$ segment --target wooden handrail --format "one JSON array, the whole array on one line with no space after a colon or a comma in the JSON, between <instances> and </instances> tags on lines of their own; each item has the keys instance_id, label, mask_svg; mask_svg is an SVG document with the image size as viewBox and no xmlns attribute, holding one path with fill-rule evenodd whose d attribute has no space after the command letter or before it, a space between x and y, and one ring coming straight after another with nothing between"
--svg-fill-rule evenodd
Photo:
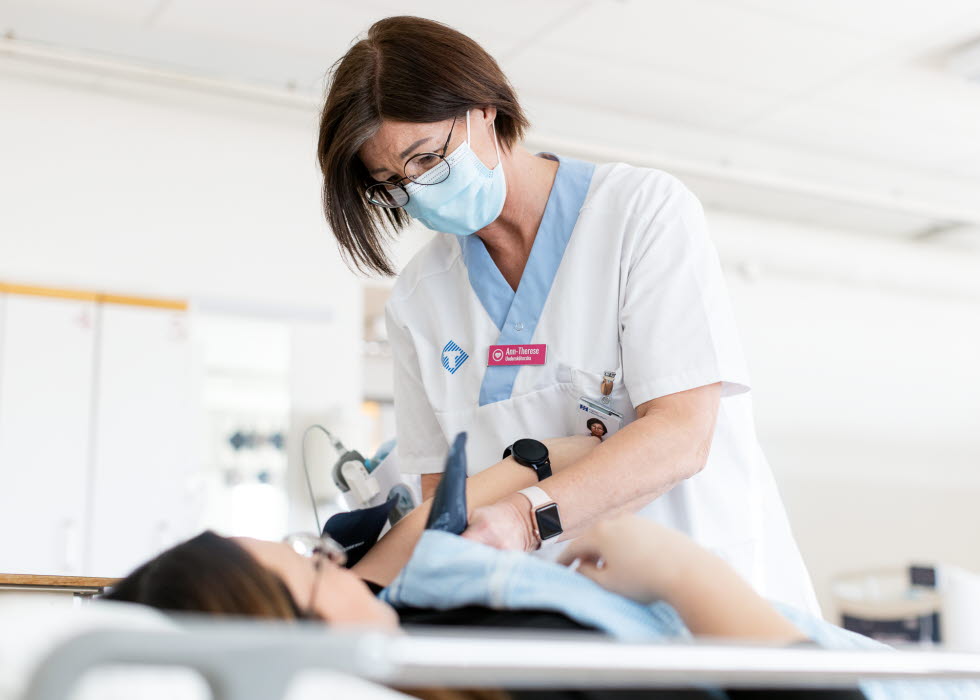
<instances>
[{"instance_id":1,"label":"wooden handrail","mask_svg":"<svg viewBox=\"0 0 980 700\"><path fill-rule=\"evenodd\" d=\"M74 588L105 588L110 587L118 583L119 579L113 578L48 575L16 574L6 574L0 573L0 586L6 585L13 586L34 586Z\"/></svg>"},{"instance_id":2,"label":"wooden handrail","mask_svg":"<svg viewBox=\"0 0 980 700\"><path fill-rule=\"evenodd\" d=\"M186 311L189 305L186 301L170 299L114 294L72 289L6 283L0 282L0 293L88 301L99 303L156 308Z\"/></svg>"}]
</instances>

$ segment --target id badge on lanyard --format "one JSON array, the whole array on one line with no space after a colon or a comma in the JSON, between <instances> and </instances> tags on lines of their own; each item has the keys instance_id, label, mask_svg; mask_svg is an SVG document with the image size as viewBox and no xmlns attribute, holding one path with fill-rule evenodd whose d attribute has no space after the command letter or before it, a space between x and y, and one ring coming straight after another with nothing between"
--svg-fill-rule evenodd
<instances>
[{"instance_id":1,"label":"id badge on lanyard","mask_svg":"<svg viewBox=\"0 0 980 700\"><path fill-rule=\"evenodd\" d=\"M611 396L616 376L616 372L605 372L599 388L599 395L595 397L584 395L578 398L578 414L579 418L576 422L581 424L582 434L595 436L601 440L614 434L623 426L624 416L616 410L611 401ZM576 425L575 434L579 434L580 425Z\"/></svg>"}]
</instances>

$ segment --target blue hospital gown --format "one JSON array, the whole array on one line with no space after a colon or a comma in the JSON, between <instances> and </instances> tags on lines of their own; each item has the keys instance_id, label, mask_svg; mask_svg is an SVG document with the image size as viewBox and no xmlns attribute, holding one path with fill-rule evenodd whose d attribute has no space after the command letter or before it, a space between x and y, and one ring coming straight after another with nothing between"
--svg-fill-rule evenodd
<instances>
[{"instance_id":1,"label":"blue hospital gown","mask_svg":"<svg viewBox=\"0 0 980 700\"><path fill-rule=\"evenodd\" d=\"M519 552L498 550L442 531L427 530L421 538L410 561L390 586L381 592L380 597L394 607L414 607L446 610L471 605L510 610L549 610L561 613L580 623L594 627L619 640L639 642L692 640L692 635L674 609L665 602L643 605L608 591L566 567ZM860 686L870 700L891 700L980 698L980 684L968 682L890 681L868 681ZM784 605L774 604L778 610L819 646L835 649L875 650L893 654L890 647Z\"/></svg>"}]
</instances>

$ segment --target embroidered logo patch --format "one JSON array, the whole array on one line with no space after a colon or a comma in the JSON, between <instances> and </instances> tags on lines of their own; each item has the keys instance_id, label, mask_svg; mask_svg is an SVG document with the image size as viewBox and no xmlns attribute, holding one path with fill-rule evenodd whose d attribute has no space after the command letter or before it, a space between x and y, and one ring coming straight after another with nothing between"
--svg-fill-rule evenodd
<instances>
[{"instance_id":1,"label":"embroidered logo patch","mask_svg":"<svg viewBox=\"0 0 980 700\"><path fill-rule=\"evenodd\" d=\"M469 355L458 346L454 341L450 340L444 347L442 351L442 364L446 370L453 374L461 367L464 362L468 359Z\"/></svg>"}]
</instances>

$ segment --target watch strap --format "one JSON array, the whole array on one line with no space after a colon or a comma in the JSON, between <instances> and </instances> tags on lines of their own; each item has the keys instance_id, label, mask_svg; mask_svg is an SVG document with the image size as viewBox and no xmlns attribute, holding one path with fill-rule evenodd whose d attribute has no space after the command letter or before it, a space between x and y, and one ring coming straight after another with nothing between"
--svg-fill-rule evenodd
<instances>
[{"instance_id":1,"label":"watch strap","mask_svg":"<svg viewBox=\"0 0 980 700\"><path fill-rule=\"evenodd\" d=\"M542 489L536 486L532 486L519 491L531 503L532 525L539 549L547 543L557 541L556 537L563 532L557 503ZM548 533L543 532L542 521L542 511L554 509L554 520L548 522Z\"/></svg>"},{"instance_id":2,"label":"watch strap","mask_svg":"<svg viewBox=\"0 0 980 700\"><path fill-rule=\"evenodd\" d=\"M550 461L550 457L546 459L531 468L533 468L537 476L539 481L541 481L552 476L552 470Z\"/></svg>"},{"instance_id":3,"label":"watch strap","mask_svg":"<svg viewBox=\"0 0 980 700\"><path fill-rule=\"evenodd\" d=\"M554 502L552 498L541 488L537 486L531 486L517 492L525 496L531 502L532 511L535 511L539 508Z\"/></svg>"}]
</instances>

